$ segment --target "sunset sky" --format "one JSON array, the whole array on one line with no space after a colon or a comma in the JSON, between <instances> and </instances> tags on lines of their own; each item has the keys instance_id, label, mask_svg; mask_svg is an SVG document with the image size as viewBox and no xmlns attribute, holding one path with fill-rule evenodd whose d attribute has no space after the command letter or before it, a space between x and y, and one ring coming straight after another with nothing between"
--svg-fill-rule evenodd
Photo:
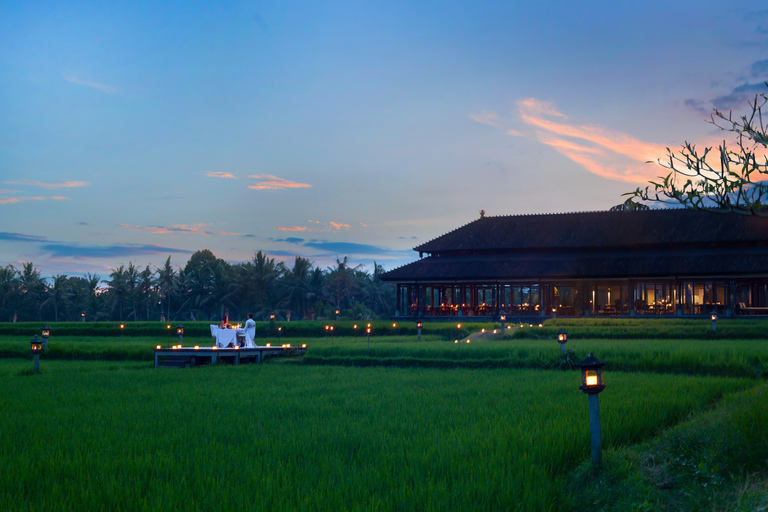
<instances>
[{"instance_id":1,"label":"sunset sky","mask_svg":"<svg viewBox=\"0 0 768 512\"><path fill-rule=\"evenodd\" d=\"M119 264L162 265L170 254L172 264L181 267L195 250L207 248L230 262L247 261L259 249L291 266L296 254L324 267L345 256L369 270L374 260L389 270L419 257L411 248L476 219L481 208L491 215L604 210L623 201L622 195L664 171L647 163L686 141L715 145L726 135L705 122L713 108L742 112L756 92L768 92L768 9L764 1L526 2L362 2L146 2L8 1L0 5L0 265L32 261L45 275L94 273L106 277Z\"/></svg>"}]
</instances>

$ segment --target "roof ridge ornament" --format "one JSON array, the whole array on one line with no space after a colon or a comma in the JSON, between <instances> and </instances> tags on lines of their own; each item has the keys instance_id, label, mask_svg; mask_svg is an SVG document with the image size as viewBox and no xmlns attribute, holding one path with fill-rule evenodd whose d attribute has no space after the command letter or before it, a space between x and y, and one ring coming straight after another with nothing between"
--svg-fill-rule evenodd
<instances>
[{"instance_id":1,"label":"roof ridge ornament","mask_svg":"<svg viewBox=\"0 0 768 512\"><path fill-rule=\"evenodd\" d=\"M482 210L479 211L480 215L480 218L484 218L485 216L485 210L480 209Z\"/></svg>"}]
</instances>

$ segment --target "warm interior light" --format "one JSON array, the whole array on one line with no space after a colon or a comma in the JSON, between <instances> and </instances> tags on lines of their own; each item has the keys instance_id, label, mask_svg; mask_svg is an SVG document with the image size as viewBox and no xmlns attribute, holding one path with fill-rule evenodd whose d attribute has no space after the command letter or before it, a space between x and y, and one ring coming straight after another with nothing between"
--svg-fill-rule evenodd
<instances>
[{"instance_id":1,"label":"warm interior light","mask_svg":"<svg viewBox=\"0 0 768 512\"><path fill-rule=\"evenodd\" d=\"M595 386L598 384L598 380L597 373L596 371L587 371L586 374L586 385L589 386Z\"/></svg>"}]
</instances>

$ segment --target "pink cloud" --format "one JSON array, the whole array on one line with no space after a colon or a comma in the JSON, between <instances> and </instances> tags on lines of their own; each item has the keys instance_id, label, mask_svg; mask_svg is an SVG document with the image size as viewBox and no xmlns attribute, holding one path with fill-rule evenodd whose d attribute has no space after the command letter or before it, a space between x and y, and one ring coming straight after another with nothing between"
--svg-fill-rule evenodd
<instances>
[{"instance_id":1,"label":"pink cloud","mask_svg":"<svg viewBox=\"0 0 768 512\"><path fill-rule=\"evenodd\" d=\"M229 173L224 172L220 172L210 171L206 173L208 177L213 177L231 179L237 179L237 177Z\"/></svg>"},{"instance_id":2,"label":"pink cloud","mask_svg":"<svg viewBox=\"0 0 768 512\"><path fill-rule=\"evenodd\" d=\"M642 141L627 134L592 125L583 125L569 122L567 116L558 111L552 103L540 101L534 98L529 98L518 102L519 114L522 121L536 129L535 133L538 140L579 164L592 173L606 178L635 183L657 178L661 173L659 167L645 163L665 156L666 149L665 145Z\"/></svg>"},{"instance_id":3,"label":"pink cloud","mask_svg":"<svg viewBox=\"0 0 768 512\"><path fill-rule=\"evenodd\" d=\"M81 187L89 185L89 182L83 181L61 181L57 183L48 183L32 180L19 180L15 181L6 181L2 183L17 185L21 185L34 186L49 189L68 188Z\"/></svg>"},{"instance_id":4,"label":"pink cloud","mask_svg":"<svg viewBox=\"0 0 768 512\"><path fill-rule=\"evenodd\" d=\"M295 226L279 226L274 229L276 229L282 231L297 231L301 232L308 231L312 231L312 229L307 227Z\"/></svg>"},{"instance_id":5,"label":"pink cloud","mask_svg":"<svg viewBox=\"0 0 768 512\"><path fill-rule=\"evenodd\" d=\"M46 199L45 197L36 196L32 197L18 197L4 198L0 198L0 204L13 204L24 201L42 201Z\"/></svg>"},{"instance_id":6,"label":"pink cloud","mask_svg":"<svg viewBox=\"0 0 768 512\"><path fill-rule=\"evenodd\" d=\"M202 224L188 225L160 226L141 226L122 224L118 224L119 227L132 230L148 232L154 234L172 234L176 233L191 234L207 236L233 236L240 235L240 233L234 233L215 231L204 229L211 224L200 223Z\"/></svg>"},{"instance_id":7,"label":"pink cloud","mask_svg":"<svg viewBox=\"0 0 768 512\"><path fill-rule=\"evenodd\" d=\"M250 177L257 180L257 184L248 186L248 188L256 190L280 190L292 188L312 188L311 184L300 183L288 180L271 175L251 175Z\"/></svg>"},{"instance_id":8,"label":"pink cloud","mask_svg":"<svg viewBox=\"0 0 768 512\"><path fill-rule=\"evenodd\" d=\"M334 230L349 229L351 225L340 223L336 223L332 221L328 222L332 227Z\"/></svg>"}]
</instances>

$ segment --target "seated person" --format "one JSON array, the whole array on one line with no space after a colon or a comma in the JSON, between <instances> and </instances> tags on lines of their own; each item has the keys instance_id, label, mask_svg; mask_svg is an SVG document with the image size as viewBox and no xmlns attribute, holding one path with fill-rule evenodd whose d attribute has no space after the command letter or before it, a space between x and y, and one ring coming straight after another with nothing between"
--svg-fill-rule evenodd
<instances>
[{"instance_id":1,"label":"seated person","mask_svg":"<svg viewBox=\"0 0 768 512\"><path fill-rule=\"evenodd\" d=\"M248 312L248 319L245 324L245 347L255 347L254 339L255 337L255 331L256 325L253 319L253 313Z\"/></svg>"}]
</instances>

